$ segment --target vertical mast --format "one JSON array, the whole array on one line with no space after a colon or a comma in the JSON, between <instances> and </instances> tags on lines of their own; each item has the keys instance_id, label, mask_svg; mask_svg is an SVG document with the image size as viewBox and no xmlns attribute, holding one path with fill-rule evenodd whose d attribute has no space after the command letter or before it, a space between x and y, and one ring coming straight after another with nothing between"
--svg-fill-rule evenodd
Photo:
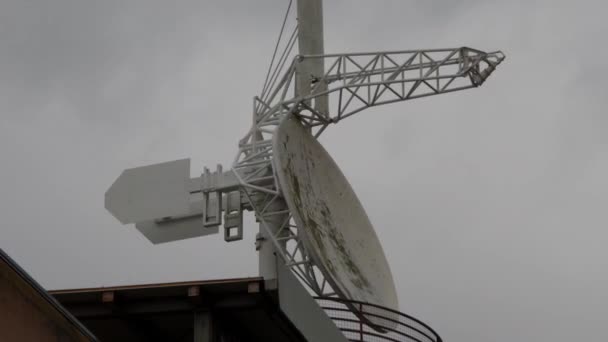
<instances>
[{"instance_id":1,"label":"vertical mast","mask_svg":"<svg viewBox=\"0 0 608 342\"><path fill-rule=\"evenodd\" d=\"M324 49L323 8L321 0L297 0L298 29L299 49L299 55L324 55ZM298 69L296 75L296 97L310 95L312 90L311 87L315 81L323 78L324 74L324 58L316 58L314 59L308 59L298 65ZM314 108L323 114L328 115L328 96L322 96L315 99ZM314 84L316 93L327 90L327 84L318 85Z\"/></svg>"},{"instance_id":2,"label":"vertical mast","mask_svg":"<svg viewBox=\"0 0 608 342\"><path fill-rule=\"evenodd\" d=\"M299 55L324 55L323 22L322 0L297 0L298 32ZM321 57L317 59L308 59L298 65L296 73L296 97L305 96L311 94L314 80L324 77L324 61ZM267 232L260 223L259 239L260 245L258 252L259 262L259 275L266 280L277 279L277 257L275 247L271 242ZM281 230L284 221L288 218L288 214L279 214L267 219L267 227L275 234ZM315 98L314 109L328 116L328 102L327 95ZM277 199L268 206L267 211L278 213L287 211L287 206L283 199ZM326 90L327 85L315 86L315 93Z\"/></svg>"}]
</instances>

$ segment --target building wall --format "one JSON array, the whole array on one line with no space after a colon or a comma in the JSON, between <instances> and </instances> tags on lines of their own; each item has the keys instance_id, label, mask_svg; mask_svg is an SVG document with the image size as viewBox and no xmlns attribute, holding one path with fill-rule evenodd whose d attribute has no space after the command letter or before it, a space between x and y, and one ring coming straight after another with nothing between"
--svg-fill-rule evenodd
<instances>
[{"instance_id":1,"label":"building wall","mask_svg":"<svg viewBox=\"0 0 608 342\"><path fill-rule=\"evenodd\" d=\"M93 340L86 336L71 322L50 302L41 294L40 290L27 281L3 257L0 261L0 341L5 342L87 342Z\"/></svg>"}]
</instances>

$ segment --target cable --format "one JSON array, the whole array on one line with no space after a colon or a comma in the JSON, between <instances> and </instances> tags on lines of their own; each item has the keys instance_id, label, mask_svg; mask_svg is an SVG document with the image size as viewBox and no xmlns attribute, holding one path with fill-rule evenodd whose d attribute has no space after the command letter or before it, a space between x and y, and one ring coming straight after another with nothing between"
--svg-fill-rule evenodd
<instances>
[{"instance_id":1,"label":"cable","mask_svg":"<svg viewBox=\"0 0 608 342\"><path fill-rule=\"evenodd\" d=\"M271 77L271 81L268 86L265 90L260 97L264 102L267 102L267 98L270 94L270 90L273 89L280 75L280 72L283 68L287 60L297 41L297 37L298 27L296 26L280 58L276 68L274 70Z\"/></svg>"},{"instance_id":2,"label":"cable","mask_svg":"<svg viewBox=\"0 0 608 342\"><path fill-rule=\"evenodd\" d=\"M289 14L293 1L294 0L290 0L284 17L279 36L278 37L273 54L267 73L264 83L262 91L263 95L267 90L269 79L271 72L278 50Z\"/></svg>"}]
</instances>

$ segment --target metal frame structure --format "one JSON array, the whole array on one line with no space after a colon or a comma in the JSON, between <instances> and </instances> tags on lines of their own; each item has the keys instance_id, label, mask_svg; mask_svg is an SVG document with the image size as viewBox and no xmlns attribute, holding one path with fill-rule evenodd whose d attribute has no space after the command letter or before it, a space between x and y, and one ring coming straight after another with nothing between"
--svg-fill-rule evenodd
<instances>
[{"instance_id":1,"label":"metal frame structure","mask_svg":"<svg viewBox=\"0 0 608 342\"><path fill-rule=\"evenodd\" d=\"M189 161L179 161L127 170L106 194L106 206L122 223L136 223L137 228L154 243L159 243L216 233L223 220L225 241L241 240L243 236L243 210L253 211L261 227L255 244L259 252L260 276L267 280L277 279L277 262L283 262L317 296L335 296L334 292L304 247L300 232L306 228L297 226L285 202L274 165L273 137L281 120L294 114L317 139L329 126L372 107L480 87L505 58L501 51L488 53L467 47L443 49L390 51L361 53L325 54L323 42L323 21L322 0L297 0L298 24L287 39L283 53L277 53L293 0L290 0L288 9L262 91L253 101L252 125L238 144L238 152L229 171L223 171L220 165L215 173L206 169L200 178L188 179ZM300 55L290 56L297 42ZM168 181L168 187L158 187L158 182ZM152 193L164 193L154 199L150 199ZM141 200L142 205L132 205L137 200Z\"/></svg>"},{"instance_id":2,"label":"metal frame structure","mask_svg":"<svg viewBox=\"0 0 608 342\"><path fill-rule=\"evenodd\" d=\"M435 330L425 323L415 317L393 310L373 304L357 301L325 297L316 297L317 302L333 321L348 340L352 342L427 342L444 342ZM377 325L370 327L368 322L362 320L352 312L351 307L356 307L359 312L376 317Z\"/></svg>"},{"instance_id":3,"label":"metal frame structure","mask_svg":"<svg viewBox=\"0 0 608 342\"><path fill-rule=\"evenodd\" d=\"M312 131L318 138L328 126L371 107L478 87L484 83L487 78L506 57L500 52L487 53L466 47L451 49L396 51L306 56L296 56L281 79L267 96L254 98L254 121L252 127L239 144L239 151L231 167L240 185L242 193L275 247L277 254L315 294L327 296L333 294L304 249L298 234L299 229L283 205L280 210L273 210L273 205L283 200L277 176L273 169L273 154L272 139L279 122L289 114L297 115ZM311 90L308 95L288 97L296 86L296 74L302 63L322 59L329 68L323 77L310 80ZM336 105L335 111L325 113L318 110L315 101L325 96L329 97L329 102ZM279 229L275 228L275 219L278 215L282 217Z\"/></svg>"}]
</instances>

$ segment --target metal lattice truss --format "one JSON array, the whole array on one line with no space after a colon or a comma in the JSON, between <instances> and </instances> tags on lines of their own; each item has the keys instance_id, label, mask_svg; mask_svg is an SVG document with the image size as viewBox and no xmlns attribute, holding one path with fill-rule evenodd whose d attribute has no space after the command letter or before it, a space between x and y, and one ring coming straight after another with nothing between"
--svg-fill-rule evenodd
<instances>
[{"instance_id":1,"label":"metal lattice truss","mask_svg":"<svg viewBox=\"0 0 608 342\"><path fill-rule=\"evenodd\" d=\"M289 114L297 115L317 138L331 123L335 123L370 107L473 88L480 86L505 58L502 52L487 53L466 47L452 49L443 49L321 55L317 56L297 56L273 88L254 100L254 115L252 127L239 144L239 151L233 164L233 171L249 204L274 245L278 254L299 278L317 295L331 295L331 291L303 247L303 242L298 233L299 229L292 219L283 200L277 176L273 168L273 135L282 118ZM321 78L310 75L299 75L309 78L310 89L306 89L306 96L290 97L296 90L296 76L304 63L309 63L322 60L327 70ZM278 221L281 229L271 229Z\"/></svg>"}]
</instances>

